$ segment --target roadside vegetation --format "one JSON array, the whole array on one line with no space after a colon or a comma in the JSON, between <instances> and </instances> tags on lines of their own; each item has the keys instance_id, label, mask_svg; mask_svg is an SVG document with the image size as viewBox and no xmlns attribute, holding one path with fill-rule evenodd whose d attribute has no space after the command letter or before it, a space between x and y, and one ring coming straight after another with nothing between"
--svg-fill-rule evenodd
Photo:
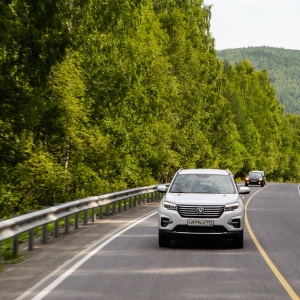
<instances>
[{"instance_id":1,"label":"roadside vegetation","mask_svg":"<svg viewBox=\"0 0 300 300\"><path fill-rule=\"evenodd\" d=\"M0 219L58 203L130 188L150 185L168 181L179 168L227 168L242 178L250 169L260 169L266 172L268 180L300 182L300 117L295 114L286 114L277 96L266 70L256 70L248 59L232 64L217 57L210 31L211 10L200 0L133 0L113 1L91 0L9 0L0 2L0 154Z\"/></svg>"},{"instance_id":2,"label":"roadside vegetation","mask_svg":"<svg viewBox=\"0 0 300 300\"><path fill-rule=\"evenodd\" d=\"M284 106L284 112L294 114L300 115L300 85L299 81L300 73L300 50L294 50L262 46L263 47L252 47L232 49L226 49L217 51L217 56L223 60L226 60L233 64L238 63L244 60L249 60L255 69L261 70L263 69L267 70L268 75L276 91L276 94L280 101Z\"/></svg>"}]
</instances>

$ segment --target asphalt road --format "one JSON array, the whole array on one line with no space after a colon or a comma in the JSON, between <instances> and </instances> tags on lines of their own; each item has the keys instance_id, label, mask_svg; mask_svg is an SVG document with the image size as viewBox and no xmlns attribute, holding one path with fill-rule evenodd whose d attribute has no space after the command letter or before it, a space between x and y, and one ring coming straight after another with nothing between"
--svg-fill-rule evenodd
<instances>
[{"instance_id":1,"label":"asphalt road","mask_svg":"<svg viewBox=\"0 0 300 300\"><path fill-rule=\"evenodd\" d=\"M0 280L6 278L0 286L0 299L19 299L60 299L108 299L112 300L155 299L173 300L192 299L281 299L299 299L300 293L300 201L298 184L275 184L269 183L265 188L250 186L251 194L246 196L244 200L247 212L244 249L233 249L230 241L193 242L175 241L170 248L158 248L156 203L148 205L144 210L140 209L139 214L135 213L121 216L115 218L115 227L111 227L108 235L97 233L101 226L94 225L86 235L90 235L89 244L75 249L74 240L79 244L80 236L74 237L70 241L52 245L52 252L44 248L38 253L41 258L41 273L34 259L35 266L30 269L30 259L19 265L19 272L35 270L36 277L29 276L27 285L20 285L19 280L26 281L26 273L14 279L12 275L17 273L17 267L11 266L0 274ZM68 258L75 257L62 264L63 257L55 259L55 248L60 249L63 243L67 249L73 243L73 251L68 251ZM48 251L48 261L43 253ZM43 264L48 263L48 272ZM138 215L143 216L137 220ZM5 274L11 275L5 278ZM122 220L118 223L118 218Z\"/></svg>"}]
</instances>

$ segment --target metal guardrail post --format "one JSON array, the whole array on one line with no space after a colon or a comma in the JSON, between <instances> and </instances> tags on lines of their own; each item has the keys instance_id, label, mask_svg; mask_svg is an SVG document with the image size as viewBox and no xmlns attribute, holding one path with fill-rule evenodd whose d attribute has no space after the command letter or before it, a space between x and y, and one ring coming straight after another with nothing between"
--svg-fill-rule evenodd
<instances>
[{"instance_id":1,"label":"metal guardrail post","mask_svg":"<svg viewBox=\"0 0 300 300\"><path fill-rule=\"evenodd\" d=\"M91 222L95 222L95 208L92 208L91 213L92 213L91 218Z\"/></svg>"},{"instance_id":2,"label":"metal guardrail post","mask_svg":"<svg viewBox=\"0 0 300 300\"><path fill-rule=\"evenodd\" d=\"M0 265L2 265L4 261L4 259L2 253L2 243L0 240Z\"/></svg>"},{"instance_id":3,"label":"metal guardrail post","mask_svg":"<svg viewBox=\"0 0 300 300\"><path fill-rule=\"evenodd\" d=\"M103 219L103 208L101 205L99 208L99 219Z\"/></svg>"},{"instance_id":4,"label":"metal guardrail post","mask_svg":"<svg viewBox=\"0 0 300 300\"><path fill-rule=\"evenodd\" d=\"M34 230L32 229L31 228L28 232L28 250L31 251L34 249Z\"/></svg>"},{"instance_id":5,"label":"metal guardrail post","mask_svg":"<svg viewBox=\"0 0 300 300\"><path fill-rule=\"evenodd\" d=\"M129 208L132 208L132 197L130 197L129 200Z\"/></svg>"},{"instance_id":6,"label":"metal guardrail post","mask_svg":"<svg viewBox=\"0 0 300 300\"><path fill-rule=\"evenodd\" d=\"M113 214L117 213L116 212L116 202L114 202L113 205Z\"/></svg>"},{"instance_id":7,"label":"metal guardrail post","mask_svg":"<svg viewBox=\"0 0 300 300\"><path fill-rule=\"evenodd\" d=\"M65 234L69 233L69 215L67 216L65 216L64 220Z\"/></svg>"},{"instance_id":8,"label":"metal guardrail post","mask_svg":"<svg viewBox=\"0 0 300 300\"><path fill-rule=\"evenodd\" d=\"M145 204L145 200L144 199L145 195L143 193L141 196L141 204Z\"/></svg>"},{"instance_id":9,"label":"metal guardrail post","mask_svg":"<svg viewBox=\"0 0 300 300\"><path fill-rule=\"evenodd\" d=\"M74 228L77 229L79 228L79 213L75 213L74 218Z\"/></svg>"},{"instance_id":10,"label":"metal guardrail post","mask_svg":"<svg viewBox=\"0 0 300 300\"><path fill-rule=\"evenodd\" d=\"M84 212L84 220L83 224L86 225L87 225L88 221L88 212L86 209Z\"/></svg>"},{"instance_id":11,"label":"metal guardrail post","mask_svg":"<svg viewBox=\"0 0 300 300\"><path fill-rule=\"evenodd\" d=\"M59 220L55 220L54 225L54 236L56 239L59 235Z\"/></svg>"},{"instance_id":12,"label":"metal guardrail post","mask_svg":"<svg viewBox=\"0 0 300 300\"><path fill-rule=\"evenodd\" d=\"M19 244L19 238L18 240L19 235L17 235L13 237L13 257L17 257L18 256Z\"/></svg>"},{"instance_id":13,"label":"metal guardrail post","mask_svg":"<svg viewBox=\"0 0 300 300\"><path fill-rule=\"evenodd\" d=\"M47 242L47 224L44 224L42 227L42 242L45 243Z\"/></svg>"}]
</instances>

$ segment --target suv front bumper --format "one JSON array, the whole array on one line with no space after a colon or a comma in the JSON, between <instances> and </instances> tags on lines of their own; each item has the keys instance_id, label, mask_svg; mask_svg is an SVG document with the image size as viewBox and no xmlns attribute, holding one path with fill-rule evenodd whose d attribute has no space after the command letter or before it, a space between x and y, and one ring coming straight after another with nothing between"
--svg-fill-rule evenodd
<instances>
[{"instance_id":1,"label":"suv front bumper","mask_svg":"<svg viewBox=\"0 0 300 300\"><path fill-rule=\"evenodd\" d=\"M183 238L194 238L201 239L199 238L218 239L230 239L243 236L244 224L244 216L243 211L231 212L224 212L220 218L206 219L213 221L213 226L189 226L188 223L189 218L183 218L179 215L177 211L164 211L160 210L159 213L158 223L159 234L166 237L170 239Z\"/></svg>"},{"instance_id":2,"label":"suv front bumper","mask_svg":"<svg viewBox=\"0 0 300 300\"><path fill-rule=\"evenodd\" d=\"M233 239L241 237L243 237L243 230L235 231L205 232L194 232L188 231L190 232L171 230L159 229L159 234L164 237L170 240L181 239L207 239L211 240L218 239Z\"/></svg>"}]
</instances>

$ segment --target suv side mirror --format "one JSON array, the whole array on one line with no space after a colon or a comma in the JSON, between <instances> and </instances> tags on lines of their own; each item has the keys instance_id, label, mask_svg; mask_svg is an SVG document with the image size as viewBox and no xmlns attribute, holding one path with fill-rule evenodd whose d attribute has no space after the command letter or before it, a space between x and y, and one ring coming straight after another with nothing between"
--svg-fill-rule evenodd
<instances>
[{"instance_id":1,"label":"suv side mirror","mask_svg":"<svg viewBox=\"0 0 300 300\"><path fill-rule=\"evenodd\" d=\"M167 186L165 185L160 185L157 187L157 191L162 193L166 193L167 189Z\"/></svg>"},{"instance_id":2,"label":"suv side mirror","mask_svg":"<svg viewBox=\"0 0 300 300\"><path fill-rule=\"evenodd\" d=\"M250 188L248 187L240 187L239 190L239 194L249 194L250 192Z\"/></svg>"}]
</instances>

